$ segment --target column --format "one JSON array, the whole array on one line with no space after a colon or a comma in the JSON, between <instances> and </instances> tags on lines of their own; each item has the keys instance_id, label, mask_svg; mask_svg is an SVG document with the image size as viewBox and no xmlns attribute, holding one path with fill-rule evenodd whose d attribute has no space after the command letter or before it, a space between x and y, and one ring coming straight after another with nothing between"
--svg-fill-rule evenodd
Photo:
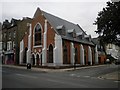
<instances>
[{"instance_id":1,"label":"column","mask_svg":"<svg viewBox=\"0 0 120 90\"><path fill-rule=\"evenodd\" d=\"M31 24L28 24L29 28L29 33L28 40L28 44L27 57L27 63L31 63L31 42L32 32L32 28Z\"/></svg>"},{"instance_id":2,"label":"column","mask_svg":"<svg viewBox=\"0 0 120 90\"><path fill-rule=\"evenodd\" d=\"M37 54L35 54L35 64L36 66L37 58L37 56L36 58Z\"/></svg>"},{"instance_id":3,"label":"column","mask_svg":"<svg viewBox=\"0 0 120 90\"><path fill-rule=\"evenodd\" d=\"M22 64L23 60L23 56L24 48L24 44L23 39L20 43L20 50L19 61L20 59L19 64Z\"/></svg>"},{"instance_id":4,"label":"column","mask_svg":"<svg viewBox=\"0 0 120 90\"><path fill-rule=\"evenodd\" d=\"M96 44L95 51L95 64L98 64L98 53L97 46Z\"/></svg>"},{"instance_id":5,"label":"column","mask_svg":"<svg viewBox=\"0 0 120 90\"><path fill-rule=\"evenodd\" d=\"M47 47L47 20L45 20L44 28L44 32L43 43L42 56L42 65L45 65L46 61L47 48L46 45Z\"/></svg>"},{"instance_id":6,"label":"column","mask_svg":"<svg viewBox=\"0 0 120 90\"><path fill-rule=\"evenodd\" d=\"M74 51L74 45L71 41L71 52L70 50L71 54L71 64L74 65L74 57L75 51L74 53L75 49Z\"/></svg>"},{"instance_id":7,"label":"column","mask_svg":"<svg viewBox=\"0 0 120 90\"><path fill-rule=\"evenodd\" d=\"M53 59L54 63L55 67L57 65L61 66L59 65L63 65L63 50L62 43L62 39L60 35L55 34L55 47L53 51L53 53L54 57L53 55L54 61Z\"/></svg>"},{"instance_id":8,"label":"column","mask_svg":"<svg viewBox=\"0 0 120 90\"><path fill-rule=\"evenodd\" d=\"M89 61L91 66L92 64L92 53L91 48L92 47L88 46L88 63Z\"/></svg>"},{"instance_id":9,"label":"column","mask_svg":"<svg viewBox=\"0 0 120 90\"><path fill-rule=\"evenodd\" d=\"M84 56L84 49L82 43L80 46L80 60L82 65L85 65Z\"/></svg>"}]
</instances>

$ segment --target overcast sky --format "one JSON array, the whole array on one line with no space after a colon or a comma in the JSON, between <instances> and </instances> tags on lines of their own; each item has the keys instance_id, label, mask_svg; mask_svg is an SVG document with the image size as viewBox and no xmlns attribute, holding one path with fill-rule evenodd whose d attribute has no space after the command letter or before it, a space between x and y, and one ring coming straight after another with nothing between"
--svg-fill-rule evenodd
<instances>
[{"instance_id":1,"label":"overcast sky","mask_svg":"<svg viewBox=\"0 0 120 90\"><path fill-rule=\"evenodd\" d=\"M93 24L97 17L99 11L100 11L104 8L102 7L106 7L106 2L111 0L1 0L0 3L0 11L2 15L1 14L0 21L2 22L6 19L10 20L9 21L13 18L18 19L22 19L24 17L28 17L32 18L38 6L41 10L43 10L54 15L69 21L75 23L75 24L79 24L88 35L89 33L92 37L96 37L98 36L94 31L98 28L94 25Z\"/></svg>"}]
</instances>

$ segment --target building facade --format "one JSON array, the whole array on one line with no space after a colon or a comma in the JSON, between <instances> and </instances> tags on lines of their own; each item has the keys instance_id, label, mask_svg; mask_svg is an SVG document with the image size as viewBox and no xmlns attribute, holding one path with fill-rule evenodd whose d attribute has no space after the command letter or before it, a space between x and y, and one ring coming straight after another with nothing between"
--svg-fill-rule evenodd
<instances>
[{"instance_id":1,"label":"building facade","mask_svg":"<svg viewBox=\"0 0 120 90\"><path fill-rule=\"evenodd\" d=\"M3 63L6 64L19 64L19 54L20 42L23 37L24 37L25 33L27 33L28 29L27 25L26 24L30 22L31 19L29 18L23 18L22 20L13 19L12 18L10 23L8 20L6 20L4 21L2 27L2 40L3 56Z\"/></svg>"},{"instance_id":2,"label":"building facade","mask_svg":"<svg viewBox=\"0 0 120 90\"><path fill-rule=\"evenodd\" d=\"M15 61L14 56L15 55L14 51L15 41L16 35L15 37L17 28L16 20L14 19L12 19L10 23L8 20L6 20L4 21L2 27L2 42L3 46L2 44L3 50L3 55L4 53L3 62L5 64L14 64Z\"/></svg>"},{"instance_id":3,"label":"building facade","mask_svg":"<svg viewBox=\"0 0 120 90\"><path fill-rule=\"evenodd\" d=\"M24 34L24 36L22 40L20 42L19 62L19 64L24 64L31 63L32 65L53 66L68 66L76 64L77 65L91 65L98 64L98 53L97 49L91 39L90 35L87 35L78 24L75 24L45 12L37 8L31 23L26 24L29 28L28 32Z\"/></svg>"}]
</instances>

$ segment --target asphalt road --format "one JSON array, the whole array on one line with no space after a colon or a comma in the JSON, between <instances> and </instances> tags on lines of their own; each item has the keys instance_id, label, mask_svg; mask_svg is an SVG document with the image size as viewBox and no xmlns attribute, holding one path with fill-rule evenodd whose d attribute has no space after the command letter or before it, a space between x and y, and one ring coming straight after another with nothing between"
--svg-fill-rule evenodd
<instances>
[{"instance_id":1,"label":"asphalt road","mask_svg":"<svg viewBox=\"0 0 120 90\"><path fill-rule=\"evenodd\" d=\"M72 71L54 72L50 72L36 71L24 69L13 68L3 67L1 73L2 71L2 88L118 88L118 82L114 80L111 80L99 78L99 76L112 72L117 71L119 70L117 65L104 65L106 66L95 67L84 69L76 70Z\"/></svg>"}]
</instances>

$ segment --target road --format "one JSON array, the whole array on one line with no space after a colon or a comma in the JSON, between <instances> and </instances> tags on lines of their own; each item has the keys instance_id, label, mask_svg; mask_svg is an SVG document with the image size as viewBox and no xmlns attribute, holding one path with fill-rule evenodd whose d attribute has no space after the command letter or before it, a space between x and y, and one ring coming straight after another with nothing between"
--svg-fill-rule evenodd
<instances>
[{"instance_id":1,"label":"road","mask_svg":"<svg viewBox=\"0 0 120 90\"><path fill-rule=\"evenodd\" d=\"M118 83L119 81L106 79L99 78L99 76L106 74L111 72L118 71L118 66L116 65L107 65L103 66L95 67L84 69L68 71L58 72L50 72L36 71L24 69L21 69L9 67L3 67L2 70L2 87L5 88L118 88Z\"/></svg>"}]
</instances>

